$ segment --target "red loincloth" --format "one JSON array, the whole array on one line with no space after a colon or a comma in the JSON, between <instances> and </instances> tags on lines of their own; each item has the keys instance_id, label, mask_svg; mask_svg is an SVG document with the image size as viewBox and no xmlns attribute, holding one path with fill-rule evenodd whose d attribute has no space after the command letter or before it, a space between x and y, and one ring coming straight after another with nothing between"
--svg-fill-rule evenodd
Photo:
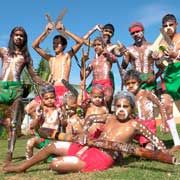
<instances>
[{"instance_id":1,"label":"red loincloth","mask_svg":"<svg viewBox=\"0 0 180 180\"><path fill-rule=\"evenodd\" d=\"M104 89L106 88L113 87L113 83L111 79L109 78L107 79L97 80L93 80L92 82L92 86L93 85L99 84L102 85Z\"/></svg>"},{"instance_id":2,"label":"red loincloth","mask_svg":"<svg viewBox=\"0 0 180 180\"><path fill-rule=\"evenodd\" d=\"M80 171L84 172L101 171L109 168L113 165L114 161L111 156L110 156L104 152L96 148L92 147L93 148L89 148L86 150L81 154L78 157L86 163L85 167ZM84 146L81 145L76 143L73 143L69 148L67 155L68 156L77 156L77 154Z\"/></svg>"}]
</instances>

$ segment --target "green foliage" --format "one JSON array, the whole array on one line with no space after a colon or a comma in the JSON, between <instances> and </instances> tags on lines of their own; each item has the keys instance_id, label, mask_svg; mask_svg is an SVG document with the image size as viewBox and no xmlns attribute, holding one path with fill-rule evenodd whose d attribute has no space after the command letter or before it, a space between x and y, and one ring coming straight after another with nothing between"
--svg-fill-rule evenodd
<instances>
[{"instance_id":1,"label":"green foliage","mask_svg":"<svg viewBox=\"0 0 180 180\"><path fill-rule=\"evenodd\" d=\"M38 66L37 73L39 77L41 77L42 80L47 81L50 73L50 69L48 61L42 58L40 61L39 65Z\"/></svg>"}]
</instances>

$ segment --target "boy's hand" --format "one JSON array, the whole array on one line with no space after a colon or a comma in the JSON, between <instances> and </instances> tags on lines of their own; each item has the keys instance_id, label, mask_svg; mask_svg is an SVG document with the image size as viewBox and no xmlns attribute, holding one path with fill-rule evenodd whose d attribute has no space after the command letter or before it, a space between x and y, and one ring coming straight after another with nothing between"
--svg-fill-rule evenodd
<instances>
[{"instance_id":1,"label":"boy's hand","mask_svg":"<svg viewBox=\"0 0 180 180\"><path fill-rule=\"evenodd\" d=\"M55 27L54 23L52 22L48 22L48 23L45 28L45 31L50 32L48 33L52 32Z\"/></svg>"},{"instance_id":2,"label":"boy's hand","mask_svg":"<svg viewBox=\"0 0 180 180\"><path fill-rule=\"evenodd\" d=\"M62 31L60 30L64 31L65 29L64 24L63 26L62 22L57 22L57 23L55 27L58 31Z\"/></svg>"}]
</instances>

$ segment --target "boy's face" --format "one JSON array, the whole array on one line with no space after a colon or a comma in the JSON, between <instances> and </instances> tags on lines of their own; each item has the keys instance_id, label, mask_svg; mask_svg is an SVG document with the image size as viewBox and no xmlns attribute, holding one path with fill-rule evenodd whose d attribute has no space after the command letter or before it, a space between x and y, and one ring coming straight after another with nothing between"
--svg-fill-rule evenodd
<instances>
[{"instance_id":1,"label":"boy's face","mask_svg":"<svg viewBox=\"0 0 180 180\"><path fill-rule=\"evenodd\" d=\"M174 21L174 20L170 20L168 21L163 24L163 28L166 33L170 36L173 36L176 31L177 27L177 22Z\"/></svg>"},{"instance_id":2,"label":"boy's face","mask_svg":"<svg viewBox=\"0 0 180 180\"><path fill-rule=\"evenodd\" d=\"M43 97L41 98L43 98L43 102L45 106L50 107L56 106L55 105L56 98L54 93L50 92L49 93L45 93Z\"/></svg>"},{"instance_id":3,"label":"boy's face","mask_svg":"<svg viewBox=\"0 0 180 180\"><path fill-rule=\"evenodd\" d=\"M95 91L97 92L92 91L91 94L91 99L92 103L96 106L102 106L104 98L104 96L103 92L99 92Z\"/></svg>"},{"instance_id":4,"label":"boy's face","mask_svg":"<svg viewBox=\"0 0 180 180\"><path fill-rule=\"evenodd\" d=\"M65 47L66 46L63 46L60 39L54 39L53 42L53 48L56 54L57 54L63 51Z\"/></svg>"},{"instance_id":5,"label":"boy's face","mask_svg":"<svg viewBox=\"0 0 180 180\"><path fill-rule=\"evenodd\" d=\"M22 31L18 30L14 32L13 37L14 44L17 46L21 46L23 44L24 40L24 33Z\"/></svg>"},{"instance_id":6,"label":"boy's face","mask_svg":"<svg viewBox=\"0 0 180 180\"><path fill-rule=\"evenodd\" d=\"M140 85L138 81L135 79L131 78L127 80L126 80L125 84L127 91L132 93L135 94L136 94L139 88L139 84Z\"/></svg>"},{"instance_id":7,"label":"boy's face","mask_svg":"<svg viewBox=\"0 0 180 180\"><path fill-rule=\"evenodd\" d=\"M103 38L106 40L110 40L112 37L114 33L112 29L108 28L104 28L102 32L103 34Z\"/></svg>"},{"instance_id":8,"label":"boy's face","mask_svg":"<svg viewBox=\"0 0 180 180\"><path fill-rule=\"evenodd\" d=\"M143 40L144 36L144 31L142 30L137 30L139 31L132 32L131 35L135 42L141 42Z\"/></svg>"},{"instance_id":9,"label":"boy's face","mask_svg":"<svg viewBox=\"0 0 180 180\"><path fill-rule=\"evenodd\" d=\"M104 50L104 48L101 41L97 40L95 40L93 44L94 50L96 54L100 55Z\"/></svg>"},{"instance_id":10,"label":"boy's face","mask_svg":"<svg viewBox=\"0 0 180 180\"><path fill-rule=\"evenodd\" d=\"M123 121L127 120L128 119L130 114L131 114L132 110L129 100L128 100L124 98L120 99L118 99L115 104L114 108L115 112L115 114L118 120Z\"/></svg>"}]
</instances>

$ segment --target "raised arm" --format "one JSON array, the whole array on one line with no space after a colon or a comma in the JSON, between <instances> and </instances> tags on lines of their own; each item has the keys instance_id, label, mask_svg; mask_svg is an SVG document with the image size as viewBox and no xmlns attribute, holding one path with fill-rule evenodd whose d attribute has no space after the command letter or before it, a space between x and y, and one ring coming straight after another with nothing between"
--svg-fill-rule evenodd
<instances>
[{"instance_id":1,"label":"raised arm","mask_svg":"<svg viewBox=\"0 0 180 180\"><path fill-rule=\"evenodd\" d=\"M48 23L45 28L45 29L37 39L33 42L32 46L35 51L42 57L47 60L48 60L53 56L43 50L40 46L39 46L42 41L46 38L47 38L47 36L51 33L54 28L54 24L52 22L48 22Z\"/></svg>"}]
</instances>

